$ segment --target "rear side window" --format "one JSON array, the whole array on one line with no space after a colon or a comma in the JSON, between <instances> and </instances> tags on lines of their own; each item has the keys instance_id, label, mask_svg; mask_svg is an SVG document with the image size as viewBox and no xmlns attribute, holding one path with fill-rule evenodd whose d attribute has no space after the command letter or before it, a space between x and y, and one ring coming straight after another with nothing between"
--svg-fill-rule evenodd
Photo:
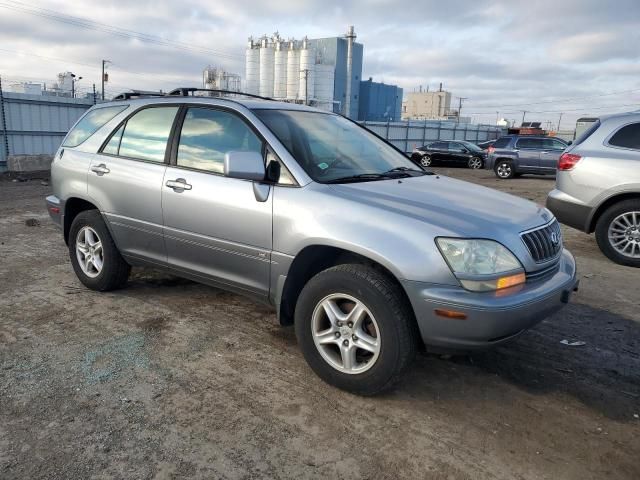
<instances>
[{"instance_id":1,"label":"rear side window","mask_svg":"<svg viewBox=\"0 0 640 480\"><path fill-rule=\"evenodd\" d=\"M634 123L625 126L618 130L610 139L608 143L613 146L615 146L632 149L640 149L640 123Z\"/></svg>"},{"instance_id":2,"label":"rear side window","mask_svg":"<svg viewBox=\"0 0 640 480\"><path fill-rule=\"evenodd\" d=\"M431 144L428 146L432 149L447 150L448 148L448 142L436 142Z\"/></svg>"},{"instance_id":3,"label":"rear side window","mask_svg":"<svg viewBox=\"0 0 640 480\"><path fill-rule=\"evenodd\" d=\"M117 155L130 158L161 163L164 162L166 148L175 116L178 110L177 106L157 107L143 109L128 119L122 132ZM107 148L112 152L114 147L113 137L118 137L119 129L105 147L104 154Z\"/></svg>"},{"instance_id":4,"label":"rear side window","mask_svg":"<svg viewBox=\"0 0 640 480\"><path fill-rule=\"evenodd\" d=\"M510 141L510 137L503 137L498 139L493 143L493 147L498 148L505 148L509 145Z\"/></svg>"},{"instance_id":5,"label":"rear side window","mask_svg":"<svg viewBox=\"0 0 640 480\"><path fill-rule=\"evenodd\" d=\"M562 151L566 149L567 145L564 143L556 139L550 138L545 138L547 139L543 139L544 148L547 150L551 150Z\"/></svg>"},{"instance_id":6,"label":"rear side window","mask_svg":"<svg viewBox=\"0 0 640 480\"><path fill-rule=\"evenodd\" d=\"M516 144L516 148L533 149L539 149L539 150L543 149L543 143L542 139L528 138L519 138Z\"/></svg>"},{"instance_id":7,"label":"rear side window","mask_svg":"<svg viewBox=\"0 0 640 480\"><path fill-rule=\"evenodd\" d=\"M128 107L125 105L115 106L97 108L90 111L83 117L69 133L65 139L63 147L75 147L83 143L99 129L121 112Z\"/></svg>"},{"instance_id":8,"label":"rear side window","mask_svg":"<svg viewBox=\"0 0 640 480\"><path fill-rule=\"evenodd\" d=\"M598 119L586 130L577 138L573 144L573 146L576 146L581 144L582 143L594 133L599 127L601 123Z\"/></svg>"}]
</instances>

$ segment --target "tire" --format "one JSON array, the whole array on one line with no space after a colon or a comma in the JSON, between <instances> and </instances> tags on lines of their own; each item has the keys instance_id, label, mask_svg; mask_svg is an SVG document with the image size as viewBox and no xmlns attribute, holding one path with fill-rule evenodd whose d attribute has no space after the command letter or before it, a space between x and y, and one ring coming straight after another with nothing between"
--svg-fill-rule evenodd
<instances>
[{"instance_id":1,"label":"tire","mask_svg":"<svg viewBox=\"0 0 640 480\"><path fill-rule=\"evenodd\" d=\"M622 201L611 206L604 211L597 221L595 231L596 240L601 251L611 260L621 265L640 268L640 199L631 199ZM613 246L616 241L624 242L617 246Z\"/></svg>"},{"instance_id":2,"label":"tire","mask_svg":"<svg viewBox=\"0 0 640 480\"><path fill-rule=\"evenodd\" d=\"M421 157L419 162L420 164L423 168L427 168L431 166L432 162L431 156L427 154L426 154Z\"/></svg>"},{"instance_id":3,"label":"tire","mask_svg":"<svg viewBox=\"0 0 640 480\"><path fill-rule=\"evenodd\" d=\"M494 172L497 177L501 179L510 179L515 177L516 173L514 169L513 164L510 160L497 160L494 166Z\"/></svg>"},{"instance_id":4,"label":"tire","mask_svg":"<svg viewBox=\"0 0 640 480\"><path fill-rule=\"evenodd\" d=\"M472 157L468 162L468 168L473 169L482 169L484 165L482 159L479 157Z\"/></svg>"},{"instance_id":5,"label":"tire","mask_svg":"<svg viewBox=\"0 0 640 480\"><path fill-rule=\"evenodd\" d=\"M295 327L297 339L307 363L318 376L326 382L341 389L362 395L373 395L389 389L399 380L415 356L417 341L417 327L413 314L398 285L385 275L370 267L357 264L344 264L327 269L314 276L304 287L297 301L295 313ZM343 323L339 327L337 321L331 322L324 307L327 302L337 308ZM355 312L358 304L363 307L364 313L350 328L346 314L350 311ZM314 332L324 332L325 345L317 345L321 340ZM353 367L344 362L344 358L352 358ZM340 353L347 350L354 352L352 357ZM374 341L377 347L372 349Z\"/></svg>"},{"instance_id":6,"label":"tire","mask_svg":"<svg viewBox=\"0 0 640 480\"><path fill-rule=\"evenodd\" d=\"M117 249L100 213L96 210L89 210L79 213L73 220L69 233L69 254L73 268L78 278L87 288L98 291L109 291L123 286L127 281L131 268L122 257ZM82 258L84 265L80 264Z\"/></svg>"}]
</instances>

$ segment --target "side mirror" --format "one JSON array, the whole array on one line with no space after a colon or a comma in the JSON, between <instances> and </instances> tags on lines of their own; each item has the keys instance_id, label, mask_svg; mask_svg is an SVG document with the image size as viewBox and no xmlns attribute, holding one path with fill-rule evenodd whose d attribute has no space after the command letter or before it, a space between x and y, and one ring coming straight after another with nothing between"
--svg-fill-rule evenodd
<instances>
[{"instance_id":1,"label":"side mirror","mask_svg":"<svg viewBox=\"0 0 640 480\"><path fill-rule=\"evenodd\" d=\"M263 158L261 154L257 152L241 151L232 151L225 154L224 163L224 173L226 177L257 181L263 181L265 178L265 168Z\"/></svg>"},{"instance_id":2,"label":"side mirror","mask_svg":"<svg viewBox=\"0 0 640 480\"><path fill-rule=\"evenodd\" d=\"M573 144L573 141L568 141L567 145L569 146Z\"/></svg>"}]
</instances>

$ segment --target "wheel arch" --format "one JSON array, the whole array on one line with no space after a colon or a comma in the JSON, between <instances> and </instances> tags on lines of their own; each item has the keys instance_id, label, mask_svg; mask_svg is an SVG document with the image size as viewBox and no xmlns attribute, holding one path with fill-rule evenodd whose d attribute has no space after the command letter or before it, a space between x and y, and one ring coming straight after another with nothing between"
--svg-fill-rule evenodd
<instances>
[{"instance_id":1,"label":"wheel arch","mask_svg":"<svg viewBox=\"0 0 640 480\"><path fill-rule=\"evenodd\" d=\"M333 266L350 263L368 265L382 273L397 285L403 297L411 309L412 314L414 313L408 296L397 275L393 273L392 269L377 260L370 257L346 248L316 244L307 246L296 255L289 269L278 300L278 314L281 325L289 325L293 324L296 303L301 291L309 280L318 273Z\"/></svg>"},{"instance_id":2,"label":"wheel arch","mask_svg":"<svg viewBox=\"0 0 640 480\"><path fill-rule=\"evenodd\" d=\"M65 243L68 244L69 232L74 219L81 212L89 210L99 210L95 204L85 199L78 197L71 197L65 201L63 229Z\"/></svg>"},{"instance_id":3,"label":"wheel arch","mask_svg":"<svg viewBox=\"0 0 640 480\"><path fill-rule=\"evenodd\" d=\"M612 206L620 202L633 199L640 200L640 192L624 192L622 193L614 194L602 202L600 204L594 211L588 223L588 228L587 233L594 233L596 225L599 219L606 210Z\"/></svg>"}]
</instances>

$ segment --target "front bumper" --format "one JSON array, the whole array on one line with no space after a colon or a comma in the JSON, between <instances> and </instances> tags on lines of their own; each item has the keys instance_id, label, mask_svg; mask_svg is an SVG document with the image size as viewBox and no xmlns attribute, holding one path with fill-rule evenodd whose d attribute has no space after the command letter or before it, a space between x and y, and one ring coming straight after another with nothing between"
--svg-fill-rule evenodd
<instances>
[{"instance_id":1,"label":"front bumper","mask_svg":"<svg viewBox=\"0 0 640 480\"><path fill-rule=\"evenodd\" d=\"M559 222L566 225L584 232L590 233L590 220L592 212L592 208L587 205L576 203L574 198L557 189L553 189L548 195L546 203L546 207L552 212Z\"/></svg>"},{"instance_id":2,"label":"front bumper","mask_svg":"<svg viewBox=\"0 0 640 480\"><path fill-rule=\"evenodd\" d=\"M45 202L46 200L47 209L52 220L59 228L63 228L64 222L64 202L58 198L54 194L46 197Z\"/></svg>"},{"instance_id":3,"label":"front bumper","mask_svg":"<svg viewBox=\"0 0 640 480\"><path fill-rule=\"evenodd\" d=\"M499 295L494 292L475 293L459 287L408 281L403 282L414 310L422 338L427 347L446 350L470 350L492 346L508 341L560 309L568 302L570 294L577 289L578 283L575 260L569 251L564 250L555 271L545 278L538 280L528 280L519 290ZM446 309L466 314L465 320L446 318L436 315L435 309Z\"/></svg>"}]
</instances>

